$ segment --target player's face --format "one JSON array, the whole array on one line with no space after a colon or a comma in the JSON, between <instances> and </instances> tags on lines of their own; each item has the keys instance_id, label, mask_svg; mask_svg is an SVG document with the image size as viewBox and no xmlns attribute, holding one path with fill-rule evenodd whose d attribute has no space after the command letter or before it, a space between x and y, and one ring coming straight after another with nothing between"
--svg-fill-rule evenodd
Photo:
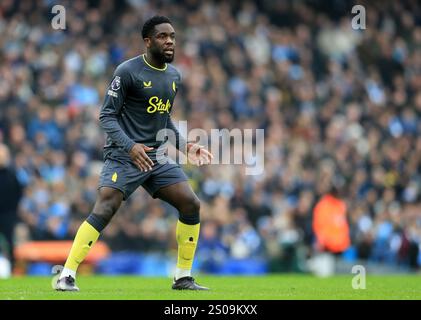
<instances>
[{"instance_id":1,"label":"player's face","mask_svg":"<svg viewBox=\"0 0 421 320\"><path fill-rule=\"evenodd\" d=\"M174 58L175 48L175 33L174 29L171 24L167 23L163 23L155 26L155 30L153 35L147 43L146 43L150 51L155 57L164 62L168 63L172 62Z\"/></svg>"}]
</instances>

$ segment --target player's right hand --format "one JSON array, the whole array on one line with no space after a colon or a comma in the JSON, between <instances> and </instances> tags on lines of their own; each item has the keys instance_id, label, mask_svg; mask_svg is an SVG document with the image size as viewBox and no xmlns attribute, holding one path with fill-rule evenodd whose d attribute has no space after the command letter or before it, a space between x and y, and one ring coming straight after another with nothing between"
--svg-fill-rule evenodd
<instances>
[{"instance_id":1,"label":"player's right hand","mask_svg":"<svg viewBox=\"0 0 421 320\"><path fill-rule=\"evenodd\" d=\"M133 161L140 170L146 172L152 170L152 166L154 165L153 161L150 159L146 152L155 149L142 144L136 143L132 148L129 153L130 156Z\"/></svg>"}]
</instances>

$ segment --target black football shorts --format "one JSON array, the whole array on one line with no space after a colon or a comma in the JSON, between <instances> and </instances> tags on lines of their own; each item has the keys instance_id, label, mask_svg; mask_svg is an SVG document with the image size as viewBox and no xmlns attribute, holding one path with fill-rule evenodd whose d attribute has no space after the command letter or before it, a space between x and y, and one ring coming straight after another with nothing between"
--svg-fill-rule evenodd
<instances>
[{"instance_id":1,"label":"black football shorts","mask_svg":"<svg viewBox=\"0 0 421 320\"><path fill-rule=\"evenodd\" d=\"M102 187L110 187L120 190L124 196L123 200L127 200L130 196L140 185L154 198L156 198L155 193L161 188L169 185L188 180L187 176L177 163L172 161L164 164L155 163L151 171L143 172L131 161L118 159L119 160L107 158L105 161L102 171L101 171L98 189Z\"/></svg>"}]
</instances>

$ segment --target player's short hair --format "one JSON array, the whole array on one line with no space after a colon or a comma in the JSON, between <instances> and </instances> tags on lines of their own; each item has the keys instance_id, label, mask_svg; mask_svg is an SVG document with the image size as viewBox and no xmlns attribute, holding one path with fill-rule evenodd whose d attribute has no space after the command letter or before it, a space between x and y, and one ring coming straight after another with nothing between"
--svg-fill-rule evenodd
<instances>
[{"instance_id":1,"label":"player's short hair","mask_svg":"<svg viewBox=\"0 0 421 320\"><path fill-rule=\"evenodd\" d=\"M166 23L172 24L169 18L165 16L161 16L155 15L147 20L144 24L142 28L142 39L150 37L153 33L155 25Z\"/></svg>"}]
</instances>

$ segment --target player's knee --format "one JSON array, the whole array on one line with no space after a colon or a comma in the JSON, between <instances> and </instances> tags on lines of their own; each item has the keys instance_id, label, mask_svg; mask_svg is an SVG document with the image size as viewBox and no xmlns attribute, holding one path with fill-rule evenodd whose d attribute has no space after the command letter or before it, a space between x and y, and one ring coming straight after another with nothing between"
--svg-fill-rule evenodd
<instances>
[{"instance_id":1,"label":"player's knee","mask_svg":"<svg viewBox=\"0 0 421 320\"><path fill-rule=\"evenodd\" d=\"M180 221L186 224L192 225L196 224L200 222L200 200L196 198L193 198L188 201L187 200L180 210L180 218L179 216Z\"/></svg>"},{"instance_id":2,"label":"player's knee","mask_svg":"<svg viewBox=\"0 0 421 320\"><path fill-rule=\"evenodd\" d=\"M196 197L186 200L181 211L183 211L183 213L190 215L199 214L200 210L200 200Z\"/></svg>"},{"instance_id":3,"label":"player's knee","mask_svg":"<svg viewBox=\"0 0 421 320\"><path fill-rule=\"evenodd\" d=\"M103 229L108 225L118 208L118 207L115 201L108 199L109 200L99 199L98 200L94 207L93 212L89 216L86 221L94 227L98 232L102 232Z\"/></svg>"},{"instance_id":4,"label":"player's knee","mask_svg":"<svg viewBox=\"0 0 421 320\"><path fill-rule=\"evenodd\" d=\"M118 209L119 205L118 204L115 200L111 199L106 199L108 200L103 200L100 202L98 211L94 211L104 219L110 221L113 216Z\"/></svg>"},{"instance_id":5,"label":"player's knee","mask_svg":"<svg viewBox=\"0 0 421 320\"><path fill-rule=\"evenodd\" d=\"M118 209L120 205L122 200L122 196L117 192L112 192L108 191L101 192L98 199L93 211L96 215L108 222L109 222L115 213Z\"/></svg>"}]
</instances>

